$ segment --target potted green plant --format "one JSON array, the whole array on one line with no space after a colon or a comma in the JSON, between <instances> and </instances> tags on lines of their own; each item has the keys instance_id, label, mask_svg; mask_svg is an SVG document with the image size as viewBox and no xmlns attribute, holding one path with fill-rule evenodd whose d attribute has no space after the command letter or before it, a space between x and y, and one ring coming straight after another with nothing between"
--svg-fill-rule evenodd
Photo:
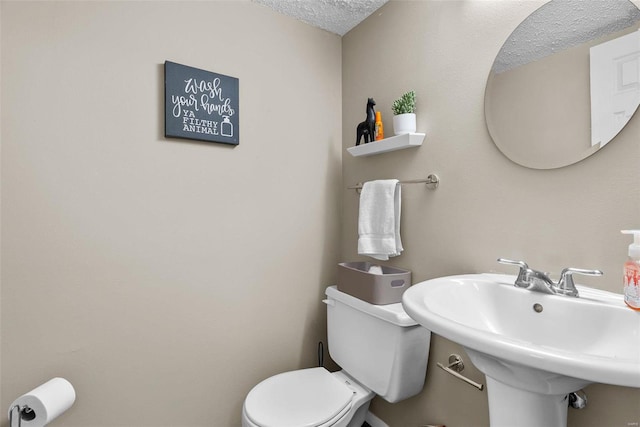
<instances>
[{"instance_id":1,"label":"potted green plant","mask_svg":"<svg viewBox=\"0 0 640 427\"><path fill-rule=\"evenodd\" d=\"M393 119L394 135L398 135L416 132L416 117L415 113L416 103L416 96L414 91L411 91L404 94L398 99L394 101L391 107L394 116Z\"/></svg>"}]
</instances>

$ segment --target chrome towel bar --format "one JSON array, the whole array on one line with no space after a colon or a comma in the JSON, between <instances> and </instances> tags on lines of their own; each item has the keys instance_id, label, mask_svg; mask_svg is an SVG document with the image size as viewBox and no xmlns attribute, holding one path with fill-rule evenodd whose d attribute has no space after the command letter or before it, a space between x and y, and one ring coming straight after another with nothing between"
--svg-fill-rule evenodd
<instances>
[{"instance_id":1,"label":"chrome towel bar","mask_svg":"<svg viewBox=\"0 0 640 427\"><path fill-rule=\"evenodd\" d=\"M440 181L439 177L435 174L429 174L426 179L404 180L398 182L401 184L413 184L420 183L425 184L428 188L432 189L436 189L438 186ZM358 183L355 185L347 187L347 189L353 189L358 191L362 189L364 183Z\"/></svg>"}]
</instances>

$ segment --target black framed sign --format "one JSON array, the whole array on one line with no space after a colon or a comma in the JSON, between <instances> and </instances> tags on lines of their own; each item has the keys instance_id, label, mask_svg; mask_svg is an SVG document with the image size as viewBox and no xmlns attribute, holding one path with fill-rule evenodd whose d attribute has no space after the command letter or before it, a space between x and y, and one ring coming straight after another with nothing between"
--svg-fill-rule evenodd
<instances>
[{"instance_id":1,"label":"black framed sign","mask_svg":"<svg viewBox=\"0 0 640 427\"><path fill-rule=\"evenodd\" d=\"M239 144L239 79L183 65L165 60L165 136L237 145Z\"/></svg>"}]
</instances>

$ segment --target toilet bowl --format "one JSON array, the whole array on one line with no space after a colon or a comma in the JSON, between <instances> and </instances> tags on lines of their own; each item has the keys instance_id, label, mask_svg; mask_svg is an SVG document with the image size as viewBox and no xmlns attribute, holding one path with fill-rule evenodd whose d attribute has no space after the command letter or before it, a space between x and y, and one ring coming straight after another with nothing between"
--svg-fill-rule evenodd
<instances>
[{"instance_id":1,"label":"toilet bowl","mask_svg":"<svg viewBox=\"0 0 640 427\"><path fill-rule=\"evenodd\" d=\"M350 420L360 427L364 421L369 403L376 394L361 385L341 371L332 373L321 367L288 372L270 377L253 388L244 401L242 427L348 427Z\"/></svg>"},{"instance_id":2,"label":"toilet bowl","mask_svg":"<svg viewBox=\"0 0 640 427\"><path fill-rule=\"evenodd\" d=\"M400 304L374 305L339 291L334 287L328 287L326 292L328 339L329 355L343 370L333 373L321 367L297 370L278 374L260 382L247 394L242 411L242 427L361 427L365 419L370 401L377 395L392 403L405 399L419 393L423 389L430 342L430 332L419 325L408 316Z\"/></svg>"}]
</instances>

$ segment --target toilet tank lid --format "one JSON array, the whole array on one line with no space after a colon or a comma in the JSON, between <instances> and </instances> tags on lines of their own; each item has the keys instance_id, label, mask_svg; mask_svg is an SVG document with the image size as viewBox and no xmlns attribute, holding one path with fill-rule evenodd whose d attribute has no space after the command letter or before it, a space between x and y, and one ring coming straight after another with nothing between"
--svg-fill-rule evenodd
<instances>
[{"instance_id":1,"label":"toilet tank lid","mask_svg":"<svg viewBox=\"0 0 640 427\"><path fill-rule=\"evenodd\" d=\"M419 325L404 310L401 303L388 304L384 305L377 305L371 304L365 301L347 294L338 290L336 286L329 286L325 292L328 297L345 304L353 308L401 327L409 327Z\"/></svg>"}]
</instances>

